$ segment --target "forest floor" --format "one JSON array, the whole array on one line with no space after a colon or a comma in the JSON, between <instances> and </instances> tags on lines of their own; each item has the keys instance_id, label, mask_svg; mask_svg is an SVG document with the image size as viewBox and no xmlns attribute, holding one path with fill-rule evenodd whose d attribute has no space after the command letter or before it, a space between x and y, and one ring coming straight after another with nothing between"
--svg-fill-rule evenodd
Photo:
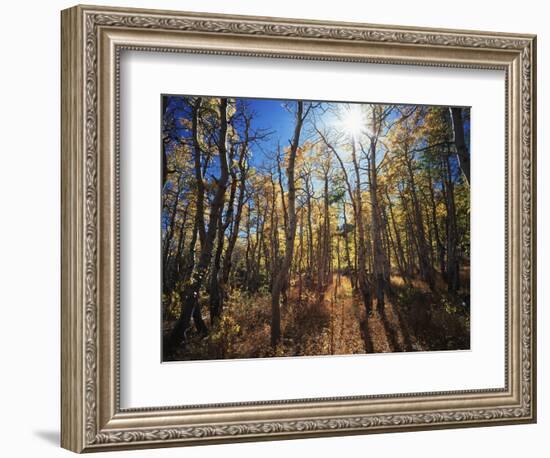
<instances>
[{"instance_id":1,"label":"forest floor","mask_svg":"<svg viewBox=\"0 0 550 458\"><path fill-rule=\"evenodd\" d=\"M286 303L281 305L281 344L274 350L270 344L270 296L266 293L249 296L233 291L228 300L222 317L205 339L196 335L192 336L186 348L176 354L175 360L249 358L277 356L312 356L459 349L469 349L469 308L459 295L451 297L438 288L433 292L421 281L415 280L406 284L399 276L391 276L391 294L386 295L384 307L380 310L374 305L368 315L362 302L354 295L350 280L346 275L333 274L331 282L323 292L309 291L305 287L300 290L296 283L291 286ZM165 323L164 331L169 332L175 321ZM203 303L203 316L207 308L207 303Z\"/></svg>"},{"instance_id":2,"label":"forest floor","mask_svg":"<svg viewBox=\"0 0 550 458\"><path fill-rule=\"evenodd\" d=\"M372 310L368 315L362 305L358 305L356 300L353 296L351 283L349 277L334 275L333 280L327 291L328 300L325 299L325 307L337 310L335 314L336 334L344 335L348 333L353 333L352 341L356 341L359 337L365 345L361 352L370 353L380 353L419 350L425 350L424 346L410 335L409 323L404 323L401 315L393 304L386 299L383 310ZM350 353L345 347L340 349L337 345L335 354L343 354ZM338 342L347 342L342 337Z\"/></svg>"}]
</instances>

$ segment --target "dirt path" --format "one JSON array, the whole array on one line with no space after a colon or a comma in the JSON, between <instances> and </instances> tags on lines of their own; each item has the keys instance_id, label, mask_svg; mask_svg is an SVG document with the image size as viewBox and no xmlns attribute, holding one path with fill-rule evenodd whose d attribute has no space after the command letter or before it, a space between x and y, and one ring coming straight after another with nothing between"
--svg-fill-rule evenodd
<instances>
[{"instance_id":1,"label":"dirt path","mask_svg":"<svg viewBox=\"0 0 550 458\"><path fill-rule=\"evenodd\" d=\"M374 310L367 316L363 302L358 297L354 296L350 278L343 275L334 274L331 283L320 296L317 291L312 292L304 290L300 301L297 286L293 286L287 308L282 308L282 345L278 356L327 355L339 355L398 352L420 350L426 350L415 336L411 322L411 312L401 308L387 296L383 312ZM222 330L216 329L212 335L216 337L205 339L192 332L190 341L185 350L177 359L222 359L228 357L254 357L275 356L270 344L270 296L264 295L233 303L227 323L240 323L238 332L231 327ZM171 329L173 322L165 323L165 333Z\"/></svg>"},{"instance_id":2,"label":"dirt path","mask_svg":"<svg viewBox=\"0 0 550 458\"><path fill-rule=\"evenodd\" d=\"M332 283L326 290L324 305L331 315L330 332L330 342L331 354L370 353L396 352L422 350L418 343L410 334L408 327L405 323L398 308L387 299L383 310L379 312L375 310L367 317L363 304L353 297L352 287L349 277L334 274Z\"/></svg>"},{"instance_id":3,"label":"dirt path","mask_svg":"<svg viewBox=\"0 0 550 458\"><path fill-rule=\"evenodd\" d=\"M359 322L357 306L354 301L352 287L349 278L341 275L335 274L332 282L327 289L325 294L324 305L330 313L330 342L331 354L343 354L364 353L363 339Z\"/></svg>"}]
</instances>

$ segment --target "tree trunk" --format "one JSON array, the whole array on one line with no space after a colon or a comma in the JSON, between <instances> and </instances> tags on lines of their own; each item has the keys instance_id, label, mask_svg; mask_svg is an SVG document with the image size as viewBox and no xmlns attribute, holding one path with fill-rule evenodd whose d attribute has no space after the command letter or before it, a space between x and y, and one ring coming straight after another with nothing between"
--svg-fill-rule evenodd
<instances>
[{"instance_id":1,"label":"tree trunk","mask_svg":"<svg viewBox=\"0 0 550 458\"><path fill-rule=\"evenodd\" d=\"M429 166L428 168L429 187L430 195L431 210L432 218L432 222L437 250L438 255L438 259L440 271L443 277L446 278L445 255L445 248L442 242L440 234L439 227L437 219L436 204L434 189L434 183Z\"/></svg>"},{"instance_id":2,"label":"tree trunk","mask_svg":"<svg viewBox=\"0 0 550 458\"><path fill-rule=\"evenodd\" d=\"M202 154L198 134L199 112L201 108L202 100L199 96L193 104L192 115L192 126L193 148L195 174L196 188L196 217L198 229L198 233L201 246L202 248L205 242L206 233L204 217L204 200L205 188L203 178L203 174L204 174L201 162Z\"/></svg>"},{"instance_id":3,"label":"tree trunk","mask_svg":"<svg viewBox=\"0 0 550 458\"><path fill-rule=\"evenodd\" d=\"M170 143L170 138L166 132L163 136L162 149L163 149L162 166L162 188L164 189L167 180L168 172L168 146ZM162 96L162 112L163 120L166 114L169 98L168 96Z\"/></svg>"},{"instance_id":4,"label":"tree trunk","mask_svg":"<svg viewBox=\"0 0 550 458\"><path fill-rule=\"evenodd\" d=\"M365 248L366 250L365 230L363 220L363 208L361 190L361 182L359 168L359 164L357 160L356 148L354 139L352 139L352 158L356 180L355 201L354 209L355 213L355 220L357 227L357 260L358 264L357 269L357 273L358 285L367 315L371 313L372 299L367 273L366 256Z\"/></svg>"},{"instance_id":5,"label":"tree trunk","mask_svg":"<svg viewBox=\"0 0 550 458\"><path fill-rule=\"evenodd\" d=\"M420 203L418 199L414 175L412 167L412 159L407 156L406 161L407 169L409 173L409 181L411 198L413 209L413 216L415 221L417 242L418 242L418 252L420 272L423 280L429 285L430 289L434 289L434 278L429 253L429 249L426 238Z\"/></svg>"},{"instance_id":6,"label":"tree trunk","mask_svg":"<svg viewBox=\"0 0 550 458\"><path fill-rule=\"evenodd\" d=\"M177 249L172 262L167 262L169 274L169 279L168 286L170 291L172 291L177 283L181 275L181 271L183 267L183 254L185 247L185 230L187 217L189 210L189 203L187 203L184 210L181 218L181 222L178 233L178 240ZM163 281L167 281L166 276L163 274Z\"/></svg>"},{"instance_id":7,"label":"tree trunk","mask_svg":"<svg viewBox=\"0 0 550 458\"><path fill-rule=\"evenodd\" d=\"M185 286L182 295L182 310L179 318L163 347L164 356L169 358L181 343L185 345L191 317L193 317L197 326L202 334L208 332L200 314L199 293L211 260L214 242L217 234L218 226L217 222L223 207L227 183L229 175L227 157L227 98L221 98L219 106L220 130L218 145L220 164L220 177L216 184L216 191L210 206L210 223L202 245L198 264L189 284ZM195 157L195 165L199 164L200 181L203 191L202 175L200 168L200 158ZM196 133L196 116L194 116L194 130ZM195 148L195 155L200 154L200 149ZM196 211L199 212L199 204Z\"/></svg>"},{"instance_id":8,"label":"tree trunk","mask_svg":"<svg viewBox=\"0 0 550 458\"><path fill-rule=\"evenodd\" d=\"M376 157L376 140L371 140L369 156L369 173L370 181L369 186L371 206L371 234L373 246L373 271L376 301L378 311L383 311L384 307L384 298L386 287L386 283L384 273L385 263L386 263L383 249L381 236L382 226L380 218L380 211L378 199L377 182Z\"/></svg>"},{"instance_id":9,"label":"tree trunk","mask_svg":"<svg viewBox=\"0 0 550 458\"><path fill-rule=\"evenodd\" d=\"M308 271L307 278L311 287L313 283L313 267L314 262L313 247L313 234L312 211L312 205L311 201L313 193L313 185L311 182L311 190L310 187L310 178L309 175L306 179L306 194L307 216L308 238Z\"/></svg>"},{"instance_id":10,"label":"tree trunk","mask_svg":"<svg viewBox=\"0 0 550 458\"><path fill-rule=\"evenodd\" d=\"M288 164L286 170L288 186L288 201L287 203L288 215L287 219L288 223L285 240L285 252L282 264L274 280L271 305L272 310L271 333L271 344L274 349L279 344L281 334L280 321L280 301L281 291L286 288L288 281L288 275L293 256L295 235L296 231L296 217L295 202L296 194L295 171L295 163L297 152L299 145L301 131L304 119L303 116L303 101L297 101L296 122L293 139L290 146Z\"/></svg>"},{"instance_id":11,"label":"tree trunk","mask_svg":"<svg viewBox=\"0 0 550 458\"><path fill-rule=\"evenodd\" d=\"M349 244L348 233L348 224L346 210L346 203L344 199L343 204L343 211L344 229L343 233L344 237L346 257L346 260L348 268L348 274L350 277L350 281L353 289L357 288L356 279L356 274L351 262L350 248Z\"/></svg>"},{"instance_id":12,"label":"tree trunk","mask_svg":"<svg viewBox=\"0 0 550 458\"><path fill-rule=\"evenodd\" d=\"M218 219L217 242L215 253L211 263L209 291L210 301L210 316L211 324L214 325L220 316L221 312L221 296L222 296L220 284L220 266L225 240L225 230L220 211L220 218Z\"/></svg>"},{"instance_id":13,"label":"tree trunk","mask_svg":"<svg viewBox=\"0 0 550 458\"><path fill-rule=\"evenodd\" d=\"M299 279L298 286L298 304L300 305L302 304L303 282L303 263L304 227L304 210L303 205L300 210L299 236L299 250L297 266L298 275Z\"/></svg>"},{"instance_id":14,"label":"tree trunk","mask_svg":"<svg viewBox=\"0 0 550 458\"><path fill-rule=\"evenodd\" d=\"M225 243L225 234L227 229L233 221L234 203L237 186L237 182L236 173L230 168L231 184L225 219L223 217L223 212L220 212L218 223L218 243L212 266L210 278L210 311L212 324L220 317L223 306L224 289L223 284L223 268L221 265L223 250ZM233 158L233 148L231 148L230 163Z\"/></svg>"},{"instance_id":15,"label":"tree trunk","mask_svg":"<svg viewBox=\"0 0 550 458\"><path fill-rule=\"evenodd\" d=\"M169 224L167 228L163 246L163 272L167 271L168 257L169 252L175 230L175 224L177 209L179 203L180 195L180 188L181 176L179 176L177 182L175 191L175 195L173 205L171 209L170 219Z\"/></svg>"},{"instance_id":16,"label":"tree trunk","mask_svg":"<svg viewBox=\"0 0 550 458\"><path fill-rule=\"evenodd\" d=\"M447 199L446 198L447 209L447 219L448 223L447 228L447 282L449 291L454 293L460 288L459 271L459 265L457 249L457 235L456 210L454 196L454 186L451 173L449 160L449 156L447 153L445 157L446 161Z\"/></svg>"},{"instance_id":17,"label":"tree trunk","mask_svg":"<svg viewBox=\"0 0 550 458\"><path fill-rule=\"evenodd\" d=\"M409 279L406 270L405 266L406 262L400 234L395 218L393 210L393 204L386 188L386 196L391 219L392 223L393 230L395 234L395 244L393 241L393 237L391 240L394 245L394 249L397 263L400 274L406 284L409 284Z\"/></svg>"},{"instance_id":18,"label":"tree trunk","mask_svg":"<svg viewBox=\"0 0 550 458\"><path fill-rule=\"evenodd\" d=\"M225 255L223 260L221 288L222 293L220 309L223 309L223 302L227 294L226 288L228 283L232 264L232 256L239 233L243 209L246 198L246 175L247 171L244 162L246 159L246 151L244 147L239 160L240 173L239 184L239 195L237 201L237 209L233 221L230 234L228 240L228 244Z\"/></svg>"},{"instance_id":19,"label":"tree trunk","mask_svg":"<svg viewBox=\"0 0 550 458\"><path fill-rule=\"evenodd\" d=\"M464 127L464 123L462 117L462 109L458 107L450 107L450 111L454 136L454 142L456 147L457 155L460 167L469 185L470 182L470 155L466 143Z\"/></svg>"},{"instance_id":20,"label":"tree trunk","mask_svg":"<svg viewBox=\"0 0 550 458\"><path fill-rule=\"evenodd\" d=\"M363 219L363 210L361 190L360 166L357 157L355 138L352 137L351 142L352 162L355 178L355 189L353 189L344 163L335 148L329 143L324 135L316 128L317 132L325 144L333 153L340 165L352 204L355 222L354 239L356 262L357 286L367 314L369 314L372 304L372 300L367 273L366 257L365 248L366 250L365 229Z\"/></svg>"}]
</instances>

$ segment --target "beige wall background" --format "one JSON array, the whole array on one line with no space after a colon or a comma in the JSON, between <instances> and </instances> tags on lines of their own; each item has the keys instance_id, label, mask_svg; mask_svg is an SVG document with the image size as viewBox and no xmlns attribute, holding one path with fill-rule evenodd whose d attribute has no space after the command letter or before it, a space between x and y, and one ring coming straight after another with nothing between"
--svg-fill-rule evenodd
<instances>
[{"instance_id":1,"label":"beige wall background","mask_svg":"<svg viewBox=\"0 0 550 458\"><path fill-rule=\"evenodd\" d=\"M0 455L8 457L25 456L56 457L70 454L58 447L59 427L59 223L60 216L59 193L59 97L60 10L74 4L65 0L3 2L0 26L0 44L2 63L0 70L0 327ZM530 425L407 433L214 446L150 451L120 452L114 456L211 458L220 456L261 457L309 456L346 458L359 456L408 457L475 457L485 455L501 457L547 457L550 429L550 418L548 366L550 319L546 290L550 252L544 239L550 222L550 211L545 207L550 187L544 184L545 175L550 175L550 162L546 154L549 145L545 127L549 123L550 96L545 84L549 77L549 9L546 2L533 0L513 1L464 0L451 2L420 0L396 0L372 2L352 0L294 0L260 1L188 0L170 1L114 0L110 2L95 0L96 4L211 12L366 22L373 23L538 33L538 152L539 198L538 202L539 356L539 424Z\"/></svg>"}]
</instances>

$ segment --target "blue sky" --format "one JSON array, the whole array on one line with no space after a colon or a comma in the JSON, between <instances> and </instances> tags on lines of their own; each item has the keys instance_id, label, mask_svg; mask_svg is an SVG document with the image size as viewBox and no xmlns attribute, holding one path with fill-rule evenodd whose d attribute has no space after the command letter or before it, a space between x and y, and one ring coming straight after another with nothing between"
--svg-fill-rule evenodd
<instances>
[{"instance_id":1,"label":"blue sky","mask_svg":"<svg viewBox=\"0 0 550 458\"><path fill-rule=\"evenodd\" d=\"M294 114L285 107L285 103L288 103L291 108L297 103L293 101L266 99L240 98L238 100L246 101L254 115L252 123L253 130L263 130L271 132L268 138L261 141L261 144L255 144L251 146L252 154L250 158L251 165L258 168L266 159L266 153L271 155L277 151L278 142L283 147L287 146L290 139L292 138L294 126ZM190 118L190 114L182 102L189 97L176 95L174 96L167 96L169 99L167 106L168 110L172 110L176 118ZM188 129L182 128L178 123L177 130L177 135L182 138L189 138L190 133ZM173 144L176 144L176 137Z\"/></svg>"},{"instance_id":2,"label":"blue sky","mask_svg":"<svg viewBox=\"0 0 550 458\"><path fill-rule=\"evenodd\" d=\"M282 149L287 147L293 135L295 119L296 100L242 98L236 98L238 103L246 102L250 111L254 114L252 123L251 134L257 131L272 132L268 137L250 145L251 153L249 159L251 166L258 169L263 165L274 166L274 159L279 143ZM191 111L187 102L197 96L173 95L168 95L168 111L172 110L175 118L184 118L191 119ZM334 107L341 104L332 103L333 110L322 114L317 119L317 124L320 128L327 127L338 130L346 129L334 114ZM175 145L182 140L189 139L191 134L190 129L177 124L171 147ZM308 136L308 132L312 129L304 125L300 141L303 143ZM209 168L214 174L219 165L217 161L212 161ZM468 144L470 126L468 121L465 125L467 140ZM341 103L342 107L362 105L353 103ZM390 123L398 113L392 113L388 119ZM342 151L342 157L346 157L349 152ZM376 155L381 159L383 152L379 151Z\"/></svg>"},{"instance_id":3,"label":"blue sky","mask_svg":"<svg viewBox=\"0 0 550 458\"><path fill-rule=\"evenodd\" d=\"M253 153L251 157L251 163L254 167L258 167L265 158L264 152L274 153L277 149L278 143L283 147L287 146L293 135L294 123L294 115L283 105L288 102L291 106L297 103L283 100L259 99L247 99L251 109L255 114L253 124L258 128L274 132L268 139L264 141L261 148L257 145L252 146Z\"/></svg>"},{"instance_id":4,"label":"blue sky","mask_svg":"<svg viewBox=\"0 0 550 458\"><path fill-rule=\"evenodd\" d=\"M236 98L237 103L246 103L248 107L248 112L253 114L250 135L260 132L271 132L268 136L250 145L249 163L254 168L261 170L263 166L272 167L276 164L275 160L278 144L282 149L287 147L294 133L296 101L292 100L258 99L250 98ZM183 141L191 144L191 129L181 124L180 119L191 120L190 98L192 101L197 96L171 95L167 96L166 112L170 114L164 116L163 129L163 136L170 134L171 141L166 152L170 153L174 146ZM349 123L342 122L342 116L336 113L342 109L349 113L348 109L363 104L332 103L331 110L323 113L316 112L316 123L321 130L328 128L338 133L348 134L342 136L343 144L336 146L342 159L345 163L351 161L349 143L353 135ZM206 177L219 175L219 160L211 160L206 171ZM305 125L300 138L301 144L305 141L312 130L311 126ZM461 175L457 164L451 164L453 175L457 176ZM469 144L470 125L468 121L465 125L467 143ZM237 123L240 137L244 137L242 123ZM380 149L377 153L377 162L382 159L384 151ZM398 113L392 113L388 119L391 123ZM166 129L167 124L175 121L171 129ZM172 184L168 181L166 190L171 190ZM364 121L360 119L359 123L364 127ZM362 181L364 185L368 181L365 177ZM363 168L362 176L366 173ZM314 175L314 186L316 180ZM328 107L329 103L323 106Z\"/></svg>"}]
</instances>

